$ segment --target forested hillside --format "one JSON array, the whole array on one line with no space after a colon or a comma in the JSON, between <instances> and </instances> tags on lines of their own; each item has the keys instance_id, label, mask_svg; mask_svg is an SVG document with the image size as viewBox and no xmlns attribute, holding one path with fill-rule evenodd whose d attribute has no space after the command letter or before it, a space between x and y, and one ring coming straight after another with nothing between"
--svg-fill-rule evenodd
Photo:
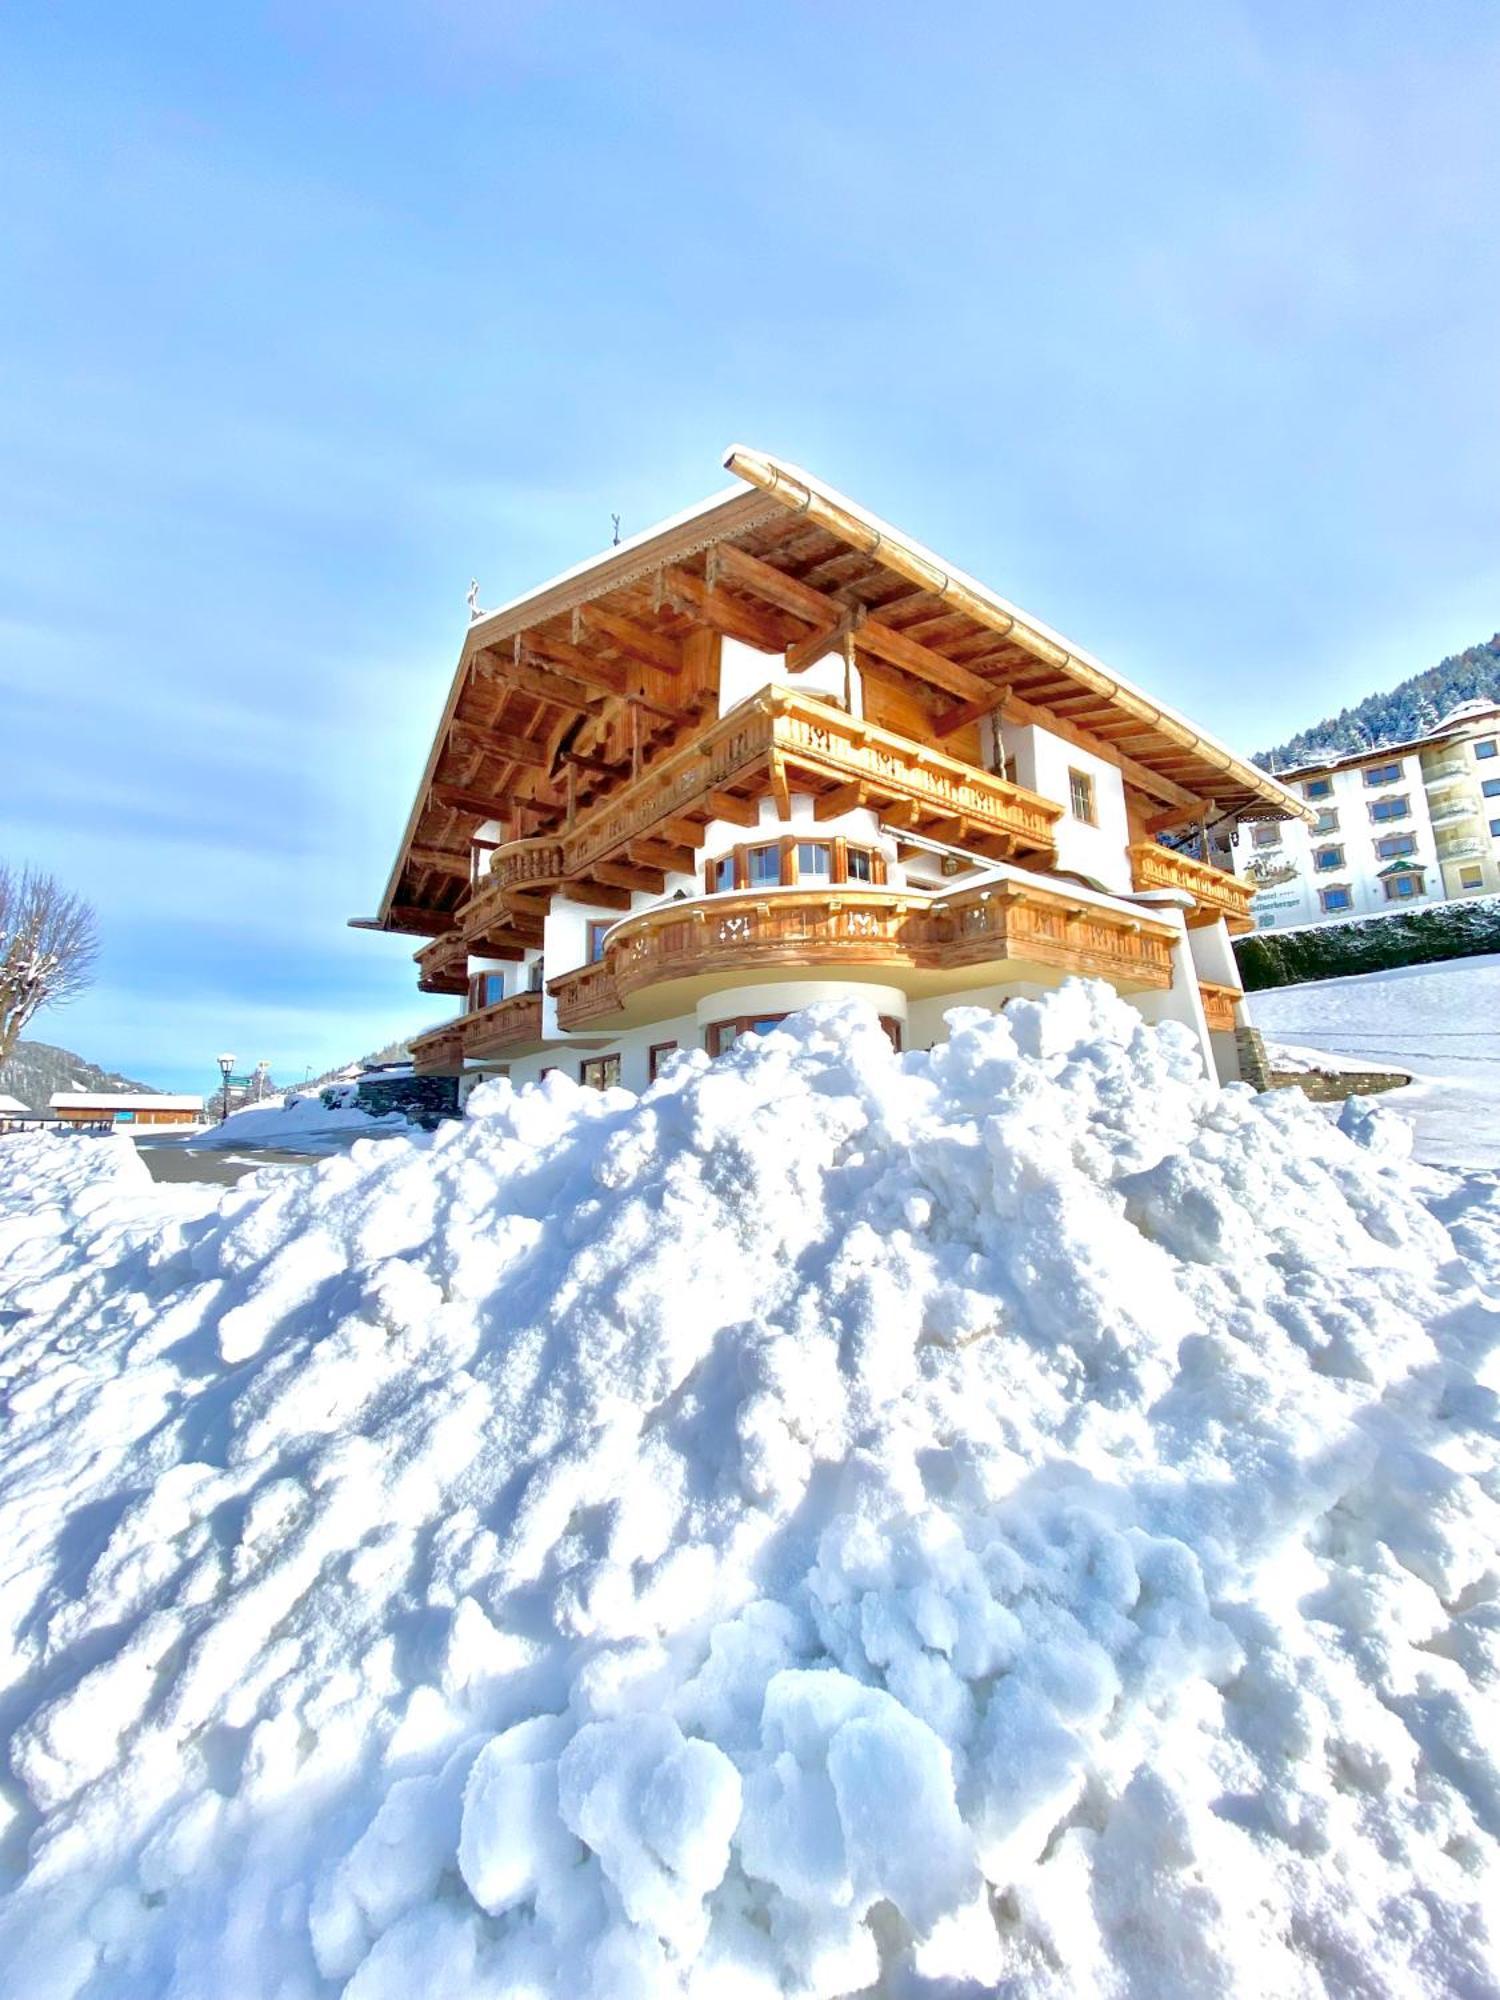
<instances>
[{"instance_id":1,"label":"forested hillside","mask_svg":"<svg viewBox=\"0 0 1500 2000\"><path fill-rule=\"evenodd\" d=\"M1459 702L1477 698L1500 700L1500 635L1498 631L1489 642L1475 645L1406 680L1388 692L1369 695L1353 706L1304 730L1282 744L1256 754L1254 761L1270 771L1294 767L1322 756L1356 752L1416 737L1431 729Z\"/></svg>"},{"instance_id":2,"label":"forested hillside","mask_svg":"<svg viewBox=\"0 0 1500 2000\"><path fill-rule=\"evenodd\" d=\"M11 1095L34 1111L46 1111L52 1093L62 1090L152 1092L157 1086L101 1069L69 1050L25 1039L18 1041L9 1057L0 1063L0 1094Z\"/></svg>"}]
</instances>

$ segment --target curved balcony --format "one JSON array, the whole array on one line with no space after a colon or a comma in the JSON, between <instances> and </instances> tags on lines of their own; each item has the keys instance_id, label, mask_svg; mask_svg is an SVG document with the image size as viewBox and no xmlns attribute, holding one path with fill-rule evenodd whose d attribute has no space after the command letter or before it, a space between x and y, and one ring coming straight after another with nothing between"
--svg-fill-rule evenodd
<instances>
[{"instance_id":1,"label":"curved balcony","mask_svg":"<svg viewBox=\"0 0 1500 2000\"><path fill-rule=\"evenodd\" d=\"M705 994L747 982L840 979L898 985L912 998L1027 978L1051 985L1070 973L1104 977L1123 991L1166 988L1171 981L1172 928L1140 914L1005 877L986 888L932 898L918 892L845 887L741 892L658 906L616 925L606 937L602 961L548 982L562 1030L573 1032L638 1025L687 1011Z\"/></svg>"},{"instance_id":2,"label":"curved balcony","mask_svg":"<svg viewBox=\"0 0 1500 2000\"><path fill-rule=\"evenodd\" d=\"M1422 781L1425 787L1433 789L1471 777L1471 767L1467 759L1461 755L1450 755L1422 765Z\"/></svg>"},{"instance_id":3,"label":"curved balcony","mask_svg":"<svg viewBox=\"0 0 1500 2000\"><path fill-rule=\"evenodd\" d=\"M660 863L663 840L690 866L690 845L711 820L725 817L726 801L745 806L764 794L777 799L783 819L791 791L813 794L817 818L832 817L860 806L898 816L902 827L946 837L998 860L1017 855L1050 862L1061 806L1006 780L848 714L799 690L775 686L739 706L560 834L503 843L491 857L490 871L466 907L463 923L467 935L476 914L502 911L514 896L545 895L569 882L586 884L592 869L630 861L631 844L648 843Z\"/></svg>"},{"instance_id":4,"label":"curved balcony","mask_svg":"<svg viewBox=\"0 0 1500 2000\"><path fill-rule=\"evenodd\" d=\"M1475 797L1446 802L1432 809L1429 814L1429 823L1435 827L1480 818L1482 809L1480 799Z\"/></svg>"},{"instance_id":5,"label":"curved balcony","mask_svg":"<svg viewBox=\"0 0 1500 2000\"><path fill-rule=\"evenodd\" d=\"M1197 907L1187 914L1188 925L1195 928L1223 917L1231 934L1247 933L1255 929L1250 904L1256 887L1217 867L1149 841L1138 843L1129 849L1134 887L1139 891L1169 889L1185 891L1194 897Z\"/></svg>"},{"instance_id":6,"label":"curved balcony","mask_svg":"<svg viewBox=\"0 0 1500 2000\"><path fill-rule=\"evenodd\" d=\"M462 1068L464 1061L514 1057L535 1053L548 1045L543 1033L542 994L528 991L474 1010L415 1039L410 1045L414 1065L420 1072Z\"/></svg>"}]
</instances>

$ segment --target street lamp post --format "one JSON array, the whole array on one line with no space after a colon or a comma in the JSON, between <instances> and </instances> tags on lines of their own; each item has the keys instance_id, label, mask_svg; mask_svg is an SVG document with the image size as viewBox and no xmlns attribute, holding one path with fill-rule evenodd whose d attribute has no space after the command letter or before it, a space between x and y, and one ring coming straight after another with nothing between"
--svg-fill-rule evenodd
<instances>
[{"instance_id":1,"label":"street lamp post","mask_svg":"<svg viewBox=\"0 0 1500 2000\"><path fill-rule=\"evenodd\" d=\"M223 1078L223 1086L221 1122L226 1121L229 1113L229 1099L230 1081L235 1059L232 1054L221 1054L216 1058Z\"/></svg>"}]
</instances>

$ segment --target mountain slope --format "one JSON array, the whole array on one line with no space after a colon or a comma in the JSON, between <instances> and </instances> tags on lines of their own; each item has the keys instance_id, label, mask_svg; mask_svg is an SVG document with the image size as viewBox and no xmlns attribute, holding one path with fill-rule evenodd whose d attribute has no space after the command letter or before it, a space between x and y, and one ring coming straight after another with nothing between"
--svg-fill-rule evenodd
<instances>
[{"instance_id":1,"label":"mountain slope","mask_svg":"<svg viewBox=\"0 0 1500 2000\"><path fill-rule=\"evenodd\" d=\"M25 1039L18 1041L10 1057L0 1064L0 1094L12 1095L33 1110L45 1111L52 1093L69 1088L97 1092L118 1091L153 1092L158 1086L102 1069L67 1049Z\"/></svg>"},{"instance_id":2,"label":"mountain slope","mask_svg":"<svg viewBox=\"0 0 1500 2000\"><path fill-rule=\"evenodd\" d=\"M1476 698L1500 700L1500 635L1498 631L1489 641L1471 647L1402 682L1388 692L1372 694L1333 717L1327 717L1271 749L1256 753L1253 761L1270 770L1292 768L1322 756L1355 752L1417 737L1431 729L1459 702Z\"/></svg>"}]
</instances>

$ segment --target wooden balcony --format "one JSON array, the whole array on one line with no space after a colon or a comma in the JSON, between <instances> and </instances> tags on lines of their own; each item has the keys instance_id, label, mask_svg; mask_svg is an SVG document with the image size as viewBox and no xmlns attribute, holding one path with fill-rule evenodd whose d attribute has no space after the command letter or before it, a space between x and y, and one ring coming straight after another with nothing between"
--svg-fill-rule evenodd
<instances>
[{"instance_id":1,"label":"wooden balcony","mask_svg":"<svg viewBox=\"0 0 1500 2000\"><path fill-rule=\"evenodd\" d=\"M487 1060L533 1053L545 1047L541 993L522 993L469 1012L415 1039L410 1046L416 1070L437 1072L460 1069L465 1060Z\"/></svg>"},{"instance_id":2,"label":"wooden balcony","mask_svg":"<svg viewBox=\"0 0 1500 2000\"><path fill-rule=\"evenodd\" d=\"M1243 996L1239 989L1215 983L1199 981L1199 988L1207 1025L1211 1032L1234 1033L1236 1026L1235 1006Z\"/></svg>"},{"instance_id":3,"label":"wooden balcony","mask_svg":"<svg viewBox=\"0 0 1500 2000\"><path fill-rule=\"evenodd\" d=\"M1250 908L1255 886L1209 864L1149 841L1136 844L1129 849L1134 887L1139 891L1166 889L1186 891L1196 899L1196 908L1186 914L1189 927L1198 927L1223 917L1231 934L1249 933L1255 927Z\"/></svg>"},{"instance_id":4,"label":"wooden balcony","mask_svg":"<svg viewBox=\"0 0 1500 2000\"><path fill-rule=\"evenodd\" d=\"M461 995L467 993L467 964L468 948L461 931L455 929L444 933L413 955L418 968L418 987L421 992Z\"/></svg>"},{"instance_id":5,"label":"wooden balcony","mask_svg":"<svg viewBox=\"0 0 1500 2000\"><path fill-rule=\"evenodd\" d=\"M895 890L843 888L726 894L649 910L616 926L606 940L602 961L549 982L561 1028L572 1032L622 1028L668 1017L717 989L770 977L791 980L833 976L896 985L914 997L1028 977L1050 985L1069 973L1104 977L1123 992L1169 987L1174 930L1168 925L1050 890L1009 880L941 899Z\"/></svg>"},{"instance_id":6,"label":"wooden balcony","mask_svg":"<svg viewBox=\"0 0 1500 2000\"><path fill-rule=\"evenodd\" d=\"M785 819L791 792L812 793L819 819L867 806L899 827L951 840L995 859L1023 857L1047 863L1055 855L1054 826L1063 808L1024 788L857 718L801 691L775 686L742 704L620 793L558 835L508 842L494 852L489 876L465 907L463 929L472 937L475 914L515 908L515 896L544 895L573 883L587 901L591 872L642 862L686 868L709 820L736 816L761 796L772 795Z\"/></svg>"}]
</instances>

